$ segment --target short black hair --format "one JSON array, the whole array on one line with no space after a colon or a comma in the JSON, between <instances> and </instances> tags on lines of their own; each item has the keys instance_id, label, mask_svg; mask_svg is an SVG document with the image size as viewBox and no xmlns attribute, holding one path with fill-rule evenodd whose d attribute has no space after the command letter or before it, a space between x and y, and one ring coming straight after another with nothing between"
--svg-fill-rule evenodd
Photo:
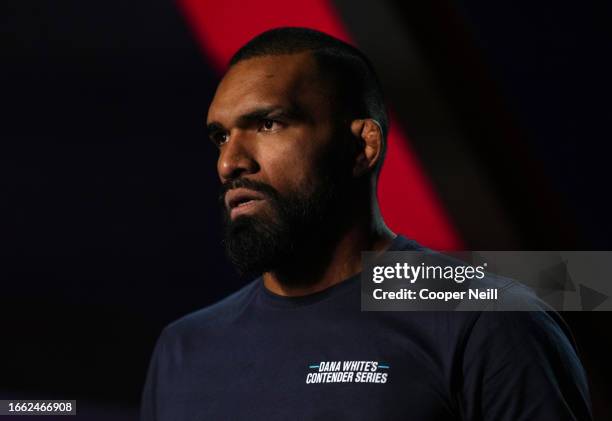
<instances>
[{"instance_id":1,"label":"short black hair","mask_svg":"<svg viewBox=\"0 0 612 421\"><path fill-rule=\"evenodd\" d=\"M232 57L229 64L230 67L241 61L257 57L275 55L295 54L303 52L311 52L322 70L332 79L338 95L339 102L351 118L371 118L377 121L381 126L383 139L383 149L377 170L379 171L383 161L386 147L389 123L381 86L373 66L369 59L358 49L336 38L322 32L308 28L296 27L282 27L269 30L256 36L238 50Z\"/></svg>"}]
</instances>

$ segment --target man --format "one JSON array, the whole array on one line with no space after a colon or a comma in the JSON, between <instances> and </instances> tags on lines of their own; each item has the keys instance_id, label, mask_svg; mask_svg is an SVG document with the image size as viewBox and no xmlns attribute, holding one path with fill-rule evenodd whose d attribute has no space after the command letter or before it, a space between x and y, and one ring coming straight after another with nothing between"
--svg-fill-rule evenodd
<instances>
[{"instance_id":1,"label":"man","mask_svg":"<svg viewBox=\"0 0 612 421\"><path fill-rule=\"evenodd\" d=\"M388 124L380 88L370 63L357 49L319 32L300 28L281 28L258 35L235 54L210 106L207 121L210 137L219 150L217 171L221 182L228 256L243 274L262 275L223 301L178 320L164 329L155 348L143 394L142 421L245 419L363 420L590 420L590 410L585 376L572 344L555 315L545 312L495 313L473 312L360 312L361 251L419 250L421 246L390 231L382 221L376 198L376 182L384 156Z\"/></svg>"}]
</instances>

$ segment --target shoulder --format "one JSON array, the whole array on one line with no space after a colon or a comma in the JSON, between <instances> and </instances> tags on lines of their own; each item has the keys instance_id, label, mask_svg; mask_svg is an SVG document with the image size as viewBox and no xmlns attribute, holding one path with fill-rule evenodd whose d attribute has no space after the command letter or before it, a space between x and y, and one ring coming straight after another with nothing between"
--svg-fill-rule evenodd
<instances>
[{"instance_id":1,"label":"shoulder","mask_svg":"<svg viewBox=\"0 0 612 421\"><path fill-rule=\"evenodd\" d=\"M545 302L529 287L513 279L493 274L488 274L484 278L472 280L468 288L481 291L496 290L496 300L486 304L477 304L478 311L474 313L475 317L469 319L468 325L464 326L468 341L477 341L496 342L510 348L517 346L517 350L530 352L536 348L563 348L571 353L574 353L575 346L570 330L558 312L554 310ZM463 309L470 308L468 303Z\"/></svg>"},{"instance_id":2,"label":"shoulder","mask_svg":"<svg viewBox=\"0 0 612 421\"><path fill-rule=\"evenodd\" d=\"M161 336L167 340L178 337L184 338L196 335L202 332L211 331L225 328L240 317L254 297L258 288L260 279L257 278L235 292L216 303L186 315L168 324L163 330Z\"/></svg>"},{"instance_id":3,"label":"shoulder","mask_svg":"<svg viewBox=\"0 0 612 421\"><path fill-rule=\"evenodd\" d=\"M504 419L524 419L527 413L529 419L591 420L591 412L587 378L570 331L557 312L549 310L528 311L486 311L479 314L472 322L464 337L460 361L456 372L463 381L460 387L466 418Z\"/></svg>"},{"instance_id":4,"label":"shoulder","mask_svg":"<svg viewBox=\"0 0 612 421\"><path fill-rule=\"evenodd\" d=\"M464 327L462 341L463 369L481 373L489 385L496 384L523 376L531 381L550 384L561 382L569 382L579 389L587 390L585 373L580 361L572 333L560 314L553 310L528 288L515 282L505 284L503 303L498 307L502 310L490 308L486 311L477 312ZM519 311L508 311L512 308L522 309Z\"/></svg>"}]
</instances>

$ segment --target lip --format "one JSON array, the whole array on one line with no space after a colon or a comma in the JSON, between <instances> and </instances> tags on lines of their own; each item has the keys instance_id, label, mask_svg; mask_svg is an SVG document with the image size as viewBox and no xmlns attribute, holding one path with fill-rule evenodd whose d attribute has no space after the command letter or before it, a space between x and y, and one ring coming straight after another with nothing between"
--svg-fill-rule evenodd
<instances>
[{"instance_id":1,"label":"lip","mask_svg":"<svg viewBox=\"0 0 612 421\"><path fill-rule=\"evenodd\" d=\"M261 193L245 188L237 188L228 191L225 196L225 203L226 207L230 212L230 218L233 219L239 215L249 213L262 204L265 199Z\"/></svg>"}]
</instances>

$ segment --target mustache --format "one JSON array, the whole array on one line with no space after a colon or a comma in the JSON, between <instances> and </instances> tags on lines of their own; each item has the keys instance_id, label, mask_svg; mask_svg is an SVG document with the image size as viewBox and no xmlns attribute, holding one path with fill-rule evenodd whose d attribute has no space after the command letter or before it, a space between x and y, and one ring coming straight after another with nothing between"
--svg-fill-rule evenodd
<instances>
[{"instance_id":1,"label":"mustache","mask_svg":"<svg viewBox=\"0 0 612 421\"><path fill-rule=\"evenodd\" d=\"M244 188L252 190L260 193L272 199L276 200L279 196L278 191L270 185L260 182L244 178L240 178L231 180L224 183L220 186L219 203L225 208L225 196L228 191L233 189L240 188Z\"/></svg>"}]
</instances>

